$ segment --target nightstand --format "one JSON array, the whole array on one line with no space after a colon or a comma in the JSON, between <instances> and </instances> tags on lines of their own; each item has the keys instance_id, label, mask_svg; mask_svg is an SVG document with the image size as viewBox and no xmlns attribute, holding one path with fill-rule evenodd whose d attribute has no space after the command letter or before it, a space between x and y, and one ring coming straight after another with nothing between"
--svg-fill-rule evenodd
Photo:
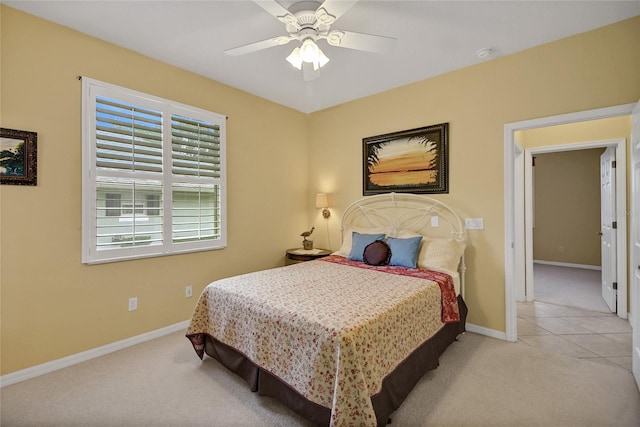
<instances>
[{"instance_id":1,"label":"nightstand","mask_svg":"<svg viewBox=\"0 0 640 427\"><path fill-rule=\"evenodd\" d=\"M321 258L327 256L331 254L330 250L323 249L319 249L305 250L301 248L294 248L286 250L286 254L285 265L290 265L298 263L303 262L309 261Z\"/></svg>"}]
</instances>

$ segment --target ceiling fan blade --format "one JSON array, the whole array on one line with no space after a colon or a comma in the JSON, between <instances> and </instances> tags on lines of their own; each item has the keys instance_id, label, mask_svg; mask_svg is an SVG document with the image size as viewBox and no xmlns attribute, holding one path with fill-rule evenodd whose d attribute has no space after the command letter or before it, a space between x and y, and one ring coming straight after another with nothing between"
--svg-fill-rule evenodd
<instances>
[{"instance_id":1,"label":"ceiling fan blade","mask_svg":"<svg viewBox=\"0 0 640 427\"><path fill-rule=\"evenodd\" d=\"M286 24L290 24L299 27L296 17L285 8L278 3L274 0L254 0L254 4L255 3L277 19Z\"/></svg>"},{"instance_id":2,"label":"ceiling fan blade","mask_svg":"<svg viewBox=\"0 0 640 427\"><path fill-rule=\"evenodd\" d=\"M330 25L338 19L345 13L351 9L357 2L357 0L353 1L331 0L325 0L318 8L316 11L316 17L321 23L326 25Z\"/></svg>"},{"instance_id":3,"label":"ceiling fan blade","mask_svg":"<svg viewBox=\"0 0 640 427\"><path fill-rule=\"evenodd\" d=\"M390 53L393 49L397 40L395 38L383 36L352 32L351 31L333 30L326 37L328 44L333 46L378 53Z\"/></svg>"},{"instance_id":4,"label":"ceiling fan blade","mask_svg":"<svg viewBox=\"0 0 640 427\"><path fill-rule=\"evenodd\" d=\"M273 47L286 44L294 38L283 36L279 36L273 38L237 47L225 50L224 52L229 55L234 56L238 56Z\"/></svg>"}]
</instances>

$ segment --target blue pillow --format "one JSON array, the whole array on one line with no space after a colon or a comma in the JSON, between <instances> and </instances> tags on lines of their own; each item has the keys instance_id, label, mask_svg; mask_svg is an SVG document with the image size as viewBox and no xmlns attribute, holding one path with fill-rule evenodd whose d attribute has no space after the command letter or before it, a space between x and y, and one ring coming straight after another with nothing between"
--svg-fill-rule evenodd
<instances>
[{"instance_id":1,"label":"blue pillow","mask_svg":"<svg viewBox=\"0 0 640 427\"><path fill-rule=\"evenodd\" d=\"M422 236L416 236L418 237L406 238L395 238L389 237L386 242L391 250L391 257L389 265L406 267L411 268L417 268L417 258L422 238Z\"/></svg>"},{"instance_id":2,"label":"blue pillow","mask_svg":"<svg viewBox=\"0 0 640 427\"><path fill-rule=\"evenodd\" d=\"M350 260L359 261L363 262L363 254L366 246L373 242L377 240L384 240L386 234L361 234L354 231L352 234L352 247L348 257L346 257Z\"/></svg>"}]
</instances>

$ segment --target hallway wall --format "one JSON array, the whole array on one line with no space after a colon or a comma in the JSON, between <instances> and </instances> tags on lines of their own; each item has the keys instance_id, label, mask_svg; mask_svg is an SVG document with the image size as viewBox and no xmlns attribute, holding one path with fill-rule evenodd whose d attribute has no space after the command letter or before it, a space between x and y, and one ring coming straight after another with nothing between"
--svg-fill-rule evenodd
<instances>
[{"instance_id":1,"label":"hallway wall","mask_svg":"<svg viewBox=\"0 0 640 427\"><path fill-rule=\"evenodd\" d=\"M605 149L595 149L539 154L535 155L534 180L534 210L535 224L533 232L533 260L539 260L593 266L601 266L600 211L600 156Z\"/></svg>"}]
</instances>

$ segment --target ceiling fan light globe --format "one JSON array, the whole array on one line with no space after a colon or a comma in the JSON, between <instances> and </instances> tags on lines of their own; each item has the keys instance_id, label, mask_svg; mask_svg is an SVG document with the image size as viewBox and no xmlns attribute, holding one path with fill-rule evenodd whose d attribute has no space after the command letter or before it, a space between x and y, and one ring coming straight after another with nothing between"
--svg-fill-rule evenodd
<instances>
[{"instance_id":1,"label":"ceiling fan light globe","mask_svg":"<svg viewBox=\"0 0 640 427\"><path fill-rule=\"evenodd\" d=\"M302 68L302 62L303 62L302 58L300 54L300 48L296 47L286 59L290 64L299 70L303 69Z\"/></svg>"},{"instance_id":2,"label":"ceiling fan light globe","mask_svg":"<svg viewBox=\"0 0 640 427\"><path fill-rule=\"evenodd\" d=\"M300 56L304 62L312 63L318 58L318 54L320 50L316 44L310 39L305 39L300 49Z\"/></svg>"},{"instance_id":3,"label":"ceiling fan light globe","mask_svg":"<svg viewBox=\"0 0 640 427\"><path fill-rule=\"evenodd\" d=\"M318 68L320 68L327 64L329 62L329 58L319 49L318 50L318 56L317 60Z\"/></svg>"}]
</instances>

